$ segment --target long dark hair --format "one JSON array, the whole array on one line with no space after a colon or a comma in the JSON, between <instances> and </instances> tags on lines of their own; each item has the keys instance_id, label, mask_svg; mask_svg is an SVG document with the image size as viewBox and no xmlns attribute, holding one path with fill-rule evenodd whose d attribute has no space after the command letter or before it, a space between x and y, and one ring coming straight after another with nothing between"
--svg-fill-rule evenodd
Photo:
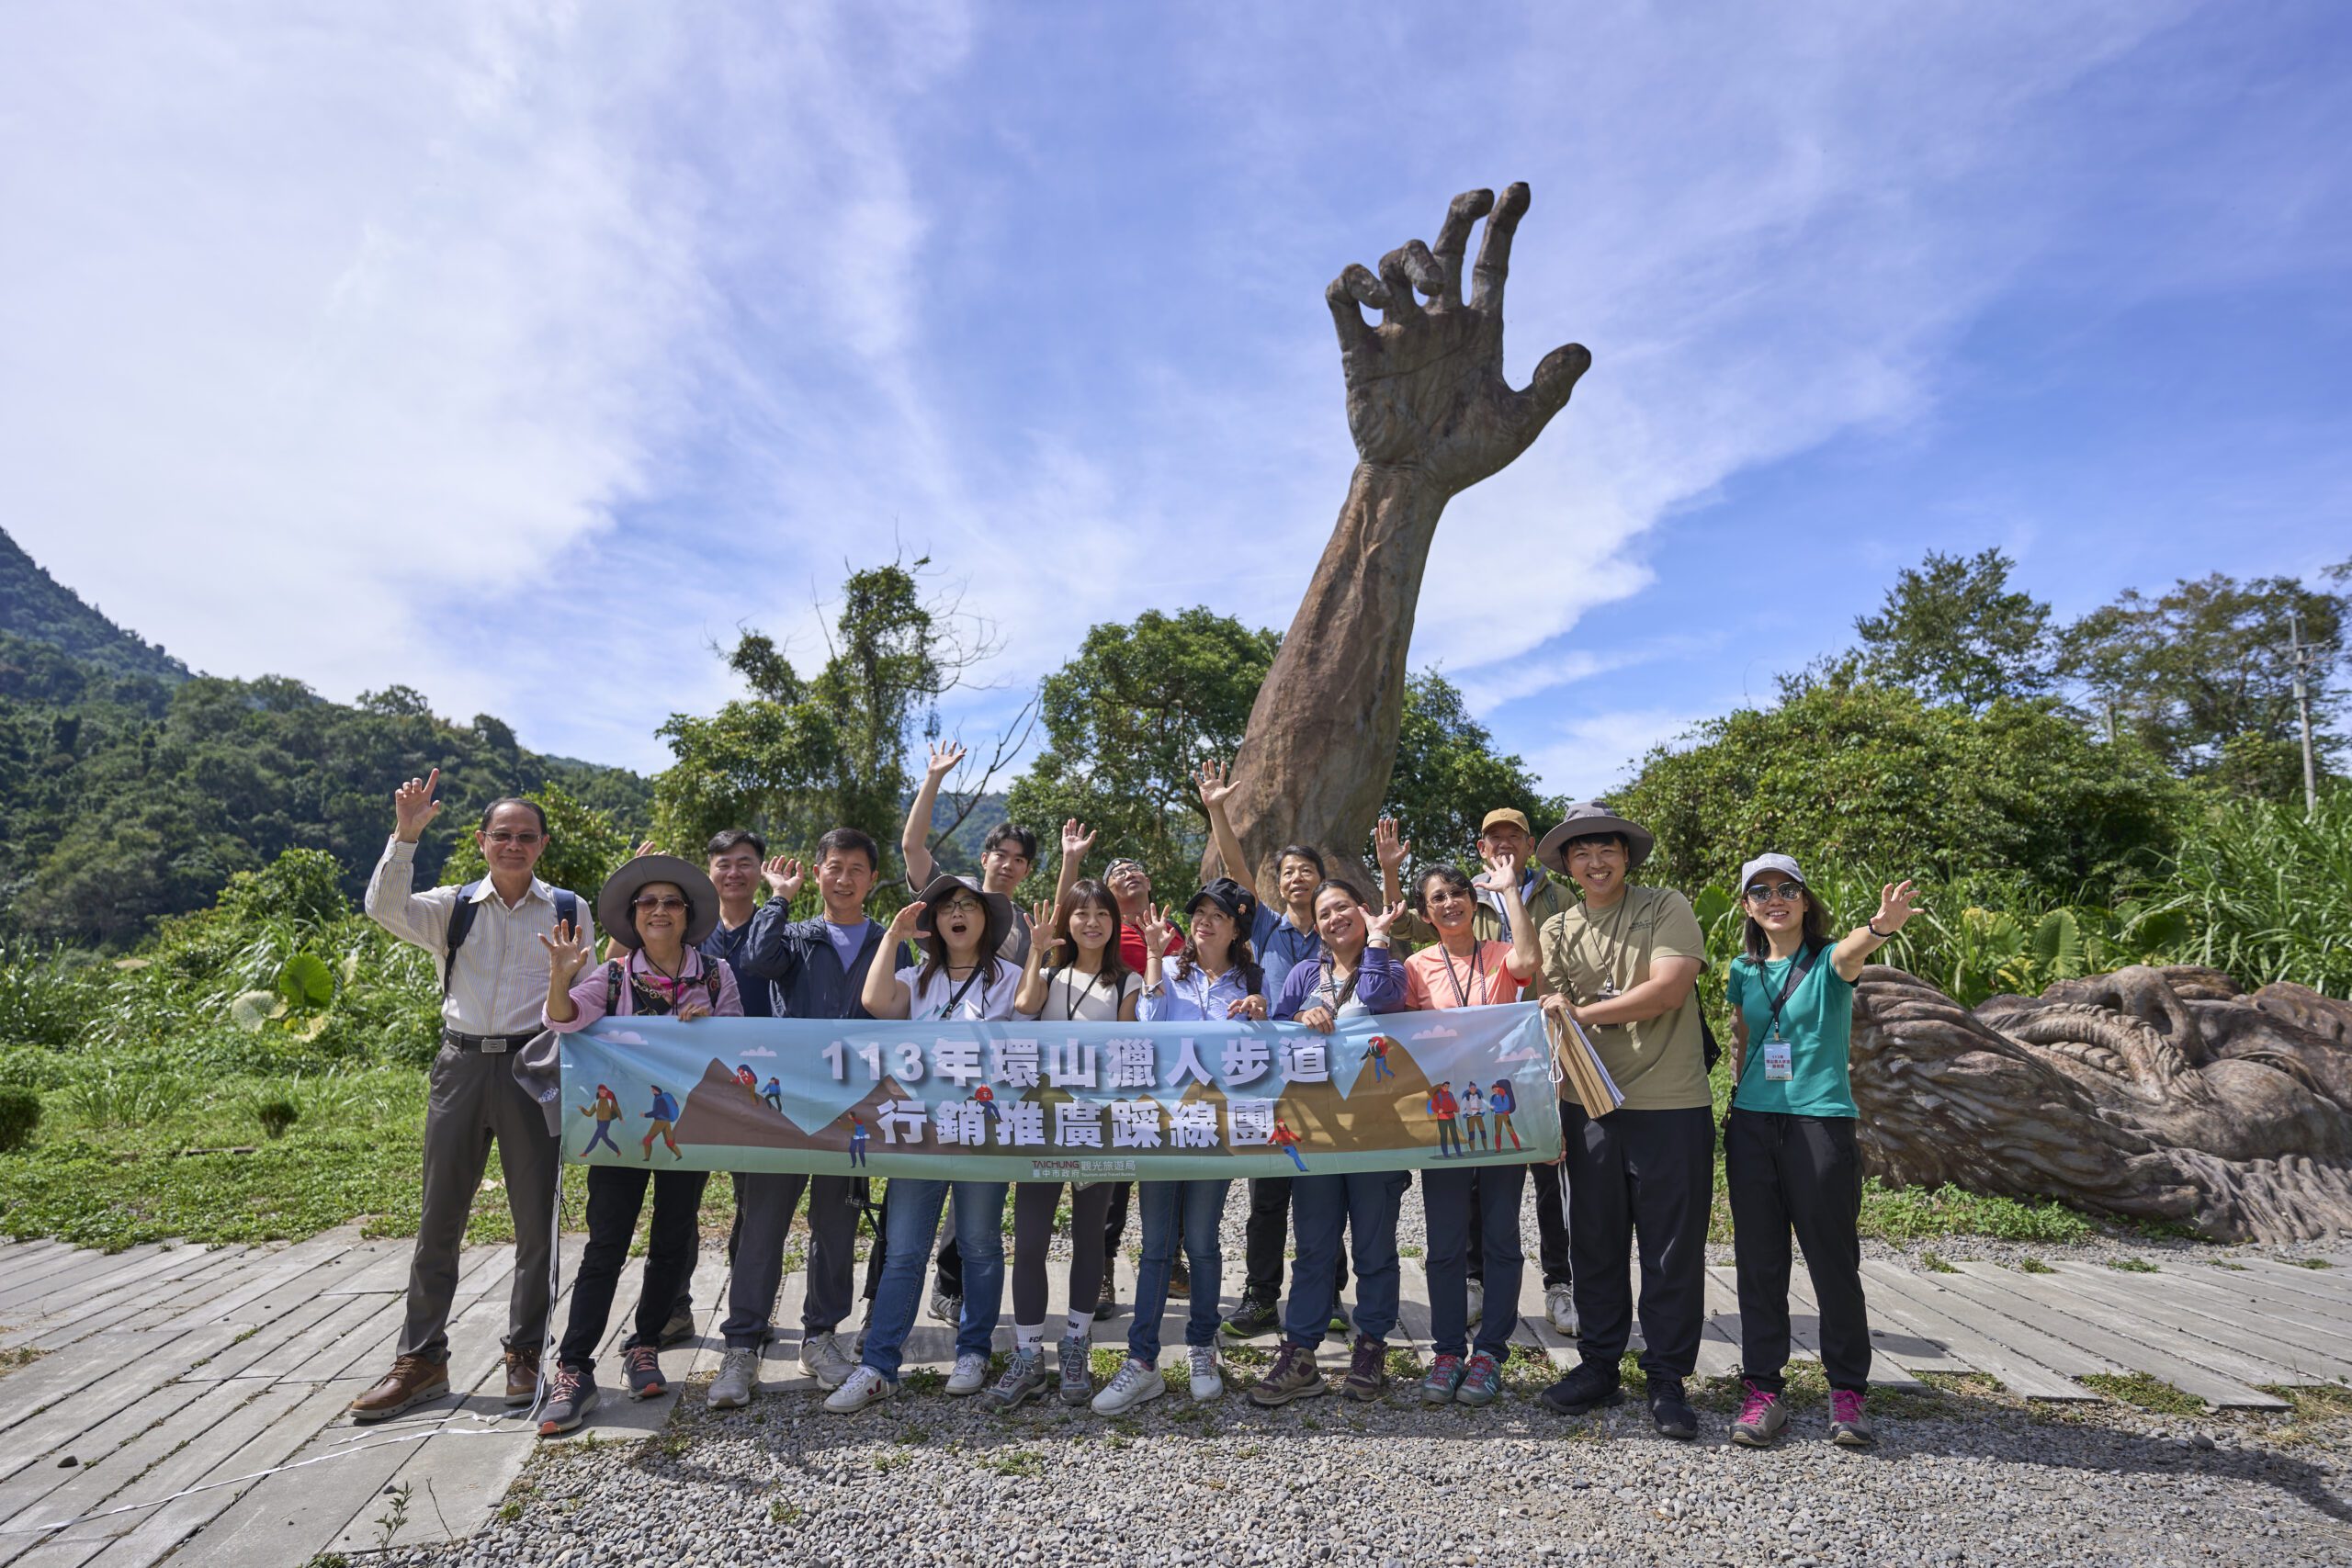
<instances>
[{"instance_id":1,"label":"long dark hair","mask_svg":"<svg viewBox=\"0 0 2352 1568\"><path fill-rule=\"evenodd\" d=\"M1112 935L1103 947L1100 975L1110 983L1114 998L1123 993L1126 979L1132 973L1124 963L1119 937L1123 919L1116 898L1100 880L1089 878L1074 882L1058 909L1052 937L1073 960L1079 949L1071 931L1072 917L1081 906L1091 906L1108 913L1112 920ZM1052 974L1059 974L1072 967L1067 959L1055 964Z\"/></svg>"},{"instance_id":2,"label":"long dark hair","mask_svg":"<svg viewBox=\"0 0 2352 1568\"><path fill-rule=\"evenodd\" d=\"M1825 945L1829 942L1826 912L1811 888L1802 883L1804 908L1802 925L1801 951ZM1752 915L1744 916L1744 946L1747 956L1761 964L1770 958L1769 935ZM1744 888L1741 895L1744 903L1746 897Z\"/></svg>"}]
</instances>

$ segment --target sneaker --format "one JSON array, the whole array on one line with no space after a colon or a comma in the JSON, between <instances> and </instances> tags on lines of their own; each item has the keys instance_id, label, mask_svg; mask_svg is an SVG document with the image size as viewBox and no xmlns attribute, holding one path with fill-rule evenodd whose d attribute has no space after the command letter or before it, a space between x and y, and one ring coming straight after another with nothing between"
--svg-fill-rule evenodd
<instances>
[{"instance_id":1,"label":"sneaker","mask_svg":"<svg viewBox=\"0 0 2352 1568\"><path fill-rule=\"evenodd\" d=\"M1695 1438L1698 1427L1696 1414L1687 1400L1682 1379L1653 1375L1648 1381L1647 1405L1656 1429L1663 1436L1683 1440Z\"/></svg>"},{"instance_id":2,"label":"sneaker","mask_svg":"<svg viewBox=\"0 0 2352 1568\"><path fill-rule=\"evenodd\" d=\"M977 1352L963 1352L958 1354L953 1370L945 1382L944 1391L947 1394L961 1397L978 1394L986 1384L989 1367L989 1356Z\"/></svg>"},{"instance_id":3,"label":"sneaker","mask_svg":"<svg viewBox=\"0 0 2352 1568\"><path fill-rule=\"evenodd\" d=\"M1253 1404L1269 1407L1281 1405L1300 1398L1318 1396L1329 1391L1316 1364L1316 1348L1284 1338L1282 1342L1275 1365L1250 1390L1249 1396Z\"/></svg>"},{"instance_id":4,"label":"sneaker","mask_svg":"<svg viewBox=\"0 0 2352 1568\"><path fill-rule=\"evenodd\" d=\"M1624 1402L1620 1378L1614 1368L1586 1359L1541 1394L1542 1402L1560 1415L1574 1417L1594 1409L1617 1406Z\"/></svg>"},{"instance_id":5,"label":"sneaker","mask_svg":"<svg viewBox=\"0 0 2352 1568\"><path fill-rule=\"evenodd\" d=\"M1060 1339L1058 1349L1059 1395L1065 1404L1075 1406L1087 1405L1094 1393L1091 1368L1091 1344L1090 1340L1066 1336Z\"/></svg>"},{"instance_id":6,"label":"sneaker","mask_svg":"<svg viewBox=\"0 0 2352 1568\"><path fill-rule=\"evenodd\" d=\"M1094 1320L1101 1321L1115 1316L1119 1309L1115 1294L1115 1287L1110 1270L1106 1268L1099 1296L1093 1311Z\"/></svg>"},{"instance_id":7,"label":"sneaker","mask_svg":"<svg viewBox=\"0 0 2352 1568\"><path fill-rule=\"evenodd\" d=\"M1350 1369L1342 1382L1341 1392L1348 1398L1361 1402L1380 1400L1386 1389L1385 1342L1359 1335L1352 1345Z\"/></svg>"},{"instance_id":8,"label":"sneaker","mask_svg":"<svg viewBox=\"0 0 2352 1568\"><path fill-rule=\"evenodd\" d=\"M1095 1414L1108 1416L1121 1414L1159 1396L1165 1389L1164 1380L1157 1370L1128 1357L1108 1385L1091 1400L1091 1409Z\"/></svg>"},{"instance_id":9,"label":"sneaker","mask_svg":"<svg viewBox=\"0 0 2352 1568\"><path fill-rule=\"evenodd\" d=\"M1207 1404L1219 1399L1226 1389L1215 1346L1195 1346L1189 1348L1190 1371L1190 1393L1195 1404Z\"/></svg>"},{"instance_id":10,"label":"sneaker","mask_svg":"<svg viewBox=\"0 0 2352 1568\"><path fill-rule=\"evenodd\" d=\"M560 1366L550 1382L550 1397L543 1407L537 1435L546 1438L576 1429L594 1408L600 1395L588 1370Z\"/></svg>"},{"instance_id":11,"label":"sneaker","mask_svg":"<svg viewBox=\"0 0 2352 1568\"><path fill-rule=\"evenodd\" d=\"M1476 1278L1466 1280L1467 1303L1465 1324L1474 1326L1481 1322L1483 1315L1484 1296L1483 1282Z\"/></svg>"},{"instance_id":12,"label":"sneaker","mask_svg":"<svg viewBox=\"0 0 2352 1568\"><path fill-rule=\"evenodd\" d=\"M1420 1384L1421 1400L1425 1404L1439 1405L1453 1402L1464 1377L1462 1357L1449 1353L1436 1355L1429 1372Z\"/></svg>"},{"instance_id":13,"label":"sneaker","mask_svg":"<svg viewBox=\"0 0 2352 1568\"><path fill-rule=\"evenodd\" d=\"M836 1331L827 1331L804 1337L799 1355L799 1369L827 1391L838 1389L846 1380L856 1361Z\"/></svg>"},{"instance_id":14,"label":"sneaker","mask_svg":"<svg viewBox=\"0 0 2352 1568\"><path fill-rule=\"evenodd\" d=\"M1343 1303L1336 1303L1329 1325L1329 1332L1337 1336L1346 1337L1355 1333L1351 1314Z\"/></svg>"},{"instance_id":15,"label":"sneaker","mask_svg":"<svg viewBox=\"0 0 2352 1568\"><path fill-rule=\"evenodd\" d=\"M1184 1259L1180 1257L1171 1262L1167 1292L1170 1299L1189 1299L1191 1284L1188 1267Z\"/></svg>"},{"instance_id":16,"label":"sneaker","mask_svg":"<svg viewBox=\"0 0 2352 1568\"><path fill-rule=\"evenodd\" d=\"M536 1347L511 1348L504 1353L505 1379L504 1404L509 1406L529 1405L537 1398L540 1381L540 1349Z\"/></svg>"},{"instance_id":17,"label":"sneaker","mask_svg":"<svg viewBox=\"0 0 2352 1568\"><path fill-rule=\"evenodd\" d=\"M368 1424L394 1417L421 1403L447 1396L451 1391L446 1362L433 1361L420 1356L398 1356L390 1373L353 1401L348 1410L355 1423Z\"/></svg>"},{"instance_id":18,"label":"sneaker","mask_svg":"<svg viewBox=\"0 0 2352 1568\"><path fill-rule=\"evenodd\" d=\"M757 1349L747 1348L729 1348L724 1353L719 1370L707 1393L707 1406L715 1409L734 1409L745 1407L751 1401L756 1382L760 1357Z\"/></svg>"},{"instance_id":19,"label":"sneaker","mask_svg":"<svg viewBox=\"0 0 2352 1568\"><path fill-rule=\"evenodd\" d=\"M1578 1337L1580 1327L1572 1289L1567 1283L1547 1287L1545 1297L1547 1317L1555 1332L1566 1337Z\"/></svg>"},{"instance_id":20,"label":"sneaker","mask_svg":"<svg viewBox=\"0 0 2352 1568\"><path fill-rule=\"evenodd\" d=\"M1499 1394L1501 1388L1501 1369L1496 1358L1485 1352L1475 1352L1466 1364L1456 1397L1458 1402L1466 1405L1482 1406L1492 1403Z\"/></svg>"},{"instance_id":21,"label":"sneaker","mask_svg":"<svg viewBox=\"0 0 2352 1568\"><path fill-rule=\"evenodd\" d=\"M1051 1381L1044 1369L1041 1348L1019 1348L1012 1357L1004 1372L980 1397L980 1406L992 1413L1001 1415L1012 1412L1032 1398L1043 1393Z\"/></svg>"},{"instance_id":22,"label":"sneaker","mask_svg":"<svg viewBox=\"0 0 2352 1568\"><path fill-rule=\"evenodd\" d=\"M660 1396L667 1391L659 1360L659 1350L655 1346L639 1345L623 1351L624 1371L629 1399L636 1400Z\"/></svg>"},{"instance_id":23,"label":"sneaker","mask_svg":"<svg viewBox=\"0 0 2352 1568\"><path fill-rule=\"evenodd\" d=\"M697 1332L695 1320L690 1308L683 1306L674 1311L659 1334L657 1342L659 1348L666 1348L680 1346L695 1338Z\"/></svg>"},{"instance_id":24,"label":"sneaker","mask_svg":"<svg viewBox=\"0 0 2352 1568\"><path fill-rule=\"evenodd\" d=\"M823 1409L835 1414L854 1413L894 1395L898 1391L898 1385L872 1368L862 1364L853 1370L842 1386L823 1400Z\"/></svg>"},{"instance_id":25,"label":"sneaker","mask_svg":"<svg viewBox=\"0 0 2352 1568\"><path fill-rule=\"evenodd\" d=\"M1736 1445L1761 1448L1770 1446L1788 1423L1785 1404L1777 1393L1761 1387L1752 1380L1745 1382L1745 1397L1742 1406L1730 1429L1730 1439Z\"/></svg>"},{"instance_id":26,"label":"sneaker","mask_svg":"<svg viewBox=\"0 0 2352 1568\"><path fill-rule=\"evenodd\" d=\"M939 1322L954 1327L959 1323L962 1303L960 1295L948 1293L944 1288L937 1288L932 1294L929 1303L930 1315Z\"/></svg>"},{"instance_id":27,"label":"sneaker","mask_svg":"<svg viewBox=\"0 0 2352 1568\"><path fill-rule=\"evenodd\" d=\"M1865 1410L1865 1396L1861 1393L1844 1390L1832 1390L1831 1440L1838 1445L1849 1447L1869 1447L1874 1443L1874 1434Z\"/></svg>"},{"instance_id":28,"label":"sneaker","mask_svg":"<svg viewBox=\"0 0 2352 1568\"><path fill-rule=\"evenodd\" d=\"M1245 1296L1235 1312L1222 1325L1221 1332L1229 1337L1243 1339L1256 1337L1278 1329L1280 1325L1279 1309L1274 1302Z\"/></svg>"}]
</instances>

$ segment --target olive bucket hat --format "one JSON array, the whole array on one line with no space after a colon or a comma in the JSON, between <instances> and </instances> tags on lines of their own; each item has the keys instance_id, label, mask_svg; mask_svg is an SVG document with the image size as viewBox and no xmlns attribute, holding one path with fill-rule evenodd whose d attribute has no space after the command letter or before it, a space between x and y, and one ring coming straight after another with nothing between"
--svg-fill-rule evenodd
<instances>
[{"instance_id":1,"label":"olive bucket hat","mask_svg":"<svg viewBox=\"0 0 2352 1568\"><path fill-rule=\"evenodd\" d=\"M1655 837L1650 831L1616 815L1605 802L1593 801L1568 806L1563 821L1545 834L1536 851L1536 858L1548 868L1566 875L1566 845L1577 838L1612 834L1623 835L1628 846L1628 872L1642 866L1655 846Z\"/></svg>"}]
</instances>

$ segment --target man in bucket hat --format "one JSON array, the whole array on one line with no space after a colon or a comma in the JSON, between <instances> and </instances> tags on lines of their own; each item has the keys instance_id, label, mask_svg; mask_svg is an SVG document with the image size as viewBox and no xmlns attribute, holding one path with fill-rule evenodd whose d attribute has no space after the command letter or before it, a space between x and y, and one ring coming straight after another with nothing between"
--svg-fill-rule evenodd
<instances>
[{"instance_id":1,"label":"man in bucket hat","mask_svg":"<svg viewBox=\"0 0 2352 1568\"><path fill-rule=\"evenodd\" d=\"M1582 902L1545 921L1540 936L1547 1013L1583 1031L1624 1098L1620 1107L1584 1106L1566 1086L1561 1110L1568 1173L1571 1248L1581 1329L1581 1363L1542 1397L1568 1416L1621 1403L1620 1361L1633 1325L1628 1244L1637 1238L1642 1263L1641 1318L1645 1344L1642 1359L1653 1422L1664 1436L1694 1438L1697 1421L1683 1390L1694 1366L1702 1321L1704 1247L1712 1198L1713 1126L1695 981L1704 965L1704 937L1689 902L1679 893L1628 882L1654 848L1654 835L1598 802L1574 805L1537 847L1538 859L1576 884Z\"/></svg>"}]
</instances>

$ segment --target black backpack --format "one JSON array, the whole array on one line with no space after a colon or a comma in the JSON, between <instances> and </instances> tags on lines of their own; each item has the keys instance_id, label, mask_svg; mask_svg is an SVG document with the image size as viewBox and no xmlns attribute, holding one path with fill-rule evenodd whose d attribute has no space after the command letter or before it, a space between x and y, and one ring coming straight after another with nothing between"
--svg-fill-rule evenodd
<instances>
[{"instance_id":1,"label":"black backpack","mask_svg":"<svg viewBox=\"0 0 2352 1568\"><path fill-rule=\"evenodd\" d=\"M469 882L459 886L450 915L445 937L446 955L442 972L442 993L446 999L449 990L456 955L469 931L476 915L475 894L481 883ZM560 923L577 925L579 899L571 892L557 887L552 891Z\"/></svg>"}]
</instances>

